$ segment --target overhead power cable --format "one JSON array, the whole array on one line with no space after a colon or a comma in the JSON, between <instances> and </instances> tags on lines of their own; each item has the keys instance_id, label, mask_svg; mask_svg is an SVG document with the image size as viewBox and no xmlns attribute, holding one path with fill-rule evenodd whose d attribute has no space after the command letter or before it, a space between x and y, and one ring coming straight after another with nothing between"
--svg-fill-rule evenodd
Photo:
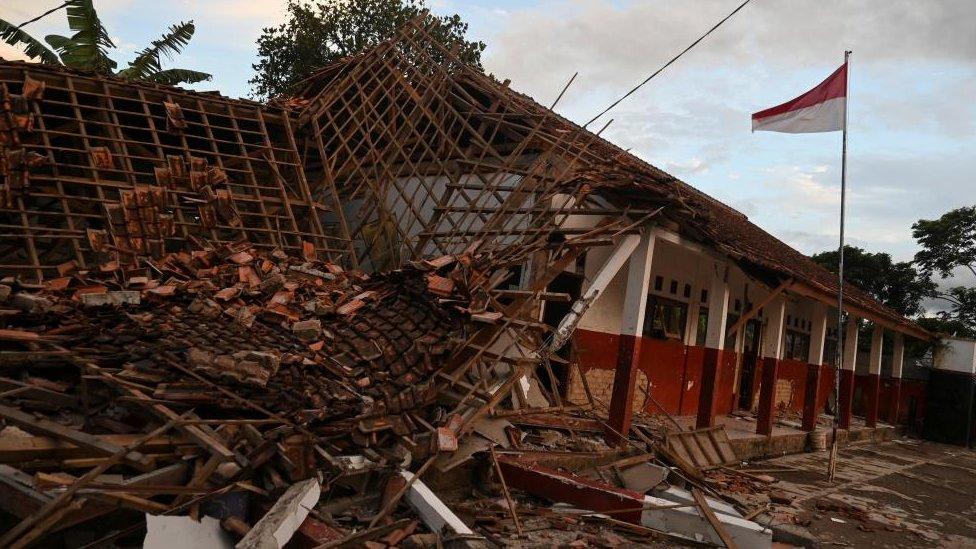
<instances>
[{"instance_id":1,"label":"overhead power cable","mask_svg":"<svg viewBox=\"0 0 976 549\"><path fill-rule=\"evenodd\" d=\"M634 93L650 81L685 54L692 49L708 36L751 2L751 0L744 0L739 6L713 26L696 40L666 63L656 71L611 104L605 109L584 124L584 128L605 114Z\"/></svg>"},{"instance_id":2,"label":"overhead power cable","mask_svg":"<svg viewBox=\"0 0 976 549\"><path fill-rule=\"evenodd\" d=\"M18 25L17 29L21 29L27 25L35 22L61 9L66 7L71 1L69 0L56 7L49 10L36 17Z\"/></svg>"}]
</instances>

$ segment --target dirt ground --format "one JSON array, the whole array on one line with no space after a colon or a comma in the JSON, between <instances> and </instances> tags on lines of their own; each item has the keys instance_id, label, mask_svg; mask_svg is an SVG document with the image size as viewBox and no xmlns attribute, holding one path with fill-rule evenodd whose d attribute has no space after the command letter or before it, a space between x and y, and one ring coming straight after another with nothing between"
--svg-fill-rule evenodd
<instances>
[{"instance_id":1,"label":"dirt ground","mask_svg":"<svg viewBox=\"0 0 976 549\"><path fill-rule=\"evenodd\" d=\"M901 438L882 444L848 447L840 451L835 483L828 483L825 479L827 452L794 455L750 464L746 469L778 478L773 487L789 498L795 498L790 505L774 505L773 521L796 522L818 538L821 547L976 547L976 451L906 438Z\"/></svg>"}]
</instances>

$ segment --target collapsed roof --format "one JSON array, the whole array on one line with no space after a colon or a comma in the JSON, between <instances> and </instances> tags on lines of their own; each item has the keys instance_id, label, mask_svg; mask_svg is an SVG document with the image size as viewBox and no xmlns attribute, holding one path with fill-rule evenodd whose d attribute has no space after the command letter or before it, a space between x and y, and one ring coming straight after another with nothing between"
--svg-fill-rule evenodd
<instances>
[{"instance_id":1,"label":"collapsed roof","mask_svg":"<svg viewBox=\"0 0 976 549\"><path fill-rule=\"evenodd\" d=\"M551 405L564 410L545 340L550 330L534 314L551 281L585 252L656 221L715 246L769 286L793 280L811 293L832 291L832 276L731 209L465 65L412 21L393 39L311 76L300 96L268 105L32 64L0 62L0 230L0 301L7 305L0 337L10 362L0 385L19 407L0 407L4 420L47 439L51 459L22 449L4 456L66 490L53 499L19 470L0 467L0 480L30 503L4 509L22 519L0 541L26 544L58 528L127 507L158 514L184 512L241 484L265 501L293 481L315 475L337 481L372 467L395 472L414 459L415 479L430 465L445 471L494 442L472 436L484 419ZM93 480L110 468L151 472L133 478L162 484L167 490L137 492ZM921 334L917 327L861 293L851 292L850 303L903 330ZM519 291L504 286L514 267L528 265ZM59 468L96 465L85 477L65 477ZM408 487L398 489L371 523L390 511ZM586 426L585 418L556 418L572 432ZM349 453L362 458L358 464L337 459ZM172 429L180 437L154 440ZM570 217L592 220L568 227Z\"/></svg>"},{"instance_id":2,"label":"collapsed roof","mask_svg":"<svg viewBox=\"0 0 976 549\"><path fill-rule=\"evenodd\" d=\"M838 287L834 275L749 221L747 217L461 62L412 22L396 37L364 53L333 64L308 79L300 96L266 105L163 86L127 82L44 66L12 62L0 63L0 79L5 93L3 206L0 213L5 238L0 271L40 279L54 277L60 264L73 260L84 266L118 253L123 259L174 251L199 235L222 243L244 238L260 248L297 252L312 245L326 258L349 267L380 271L425 256L458 253L473 243L503 255L506 266L519 262L553 234L572 234L559 210L585 216L639 219L661 207L679 232L714 246L771 287L789 281L791 289L829 304ZM853 286L844 297L857 314L918 338L930 334ZM150 196L136 191L147 186L168 191Z\"/></svg>"}]
</instances>

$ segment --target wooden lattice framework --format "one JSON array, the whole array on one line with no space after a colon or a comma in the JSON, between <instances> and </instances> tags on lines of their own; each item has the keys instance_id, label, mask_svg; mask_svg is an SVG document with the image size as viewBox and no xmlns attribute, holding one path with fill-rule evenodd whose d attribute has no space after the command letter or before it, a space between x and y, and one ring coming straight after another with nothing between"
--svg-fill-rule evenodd
<instances>
[{"instance_id":1,"label":"wooden lattice framework","mask_svg":"<svg viewBox=\"0 0 976 549\"><path fill-rule=\"evenodd\" d=\"M57 275L62 264L91 268L116 260L139 268L141 259L184 247L197 236L220 243L244 239L261 248L280 248L289 253L319 253L338 264L369 271L393 268L413 260L451 255L472 258L483 275L472 289L488 322L474 330L443 368L459 413L471 421L526 376L533 377L540 359L554 388L544 326L536 322L547 284L591 246L609 245L617 235L635 231L648 213L615 206L593 191L578 170L598 164L593 135L464 63L430 36L420 18L409 23L396 37L370 50L326 68L310 78L299 97L267 105L167 87L140 84L23 63L0 63L0 84L4 98L0 130L2 200L0 204L0 273L42 280ZM521 290L503 287L518 267L522 272Z\"/></svg>"},{"instance_id":2,"label":"wooden lattice framework","mask_svg":"<svg viewBox=\"0 0 976 549\"><path fill-rule=\"evenodd\" d=\"M367 268L389 268L410 259L459 253L475 243L479 251L504 251L510 259L551 240L555 231L563 235L586 230L561 228L568 215L619 215L622 211L597 201L574 176L576 164L588 154L586 146L593 135L581 130L566 131L561 124L552 124L555 115L466 64L430 37L425 27L414 20L397 37L363 54L329 67L312 77L302 95L304 108L299 116L306 172L321 193L316 197L333 211L346 211L343 237L354 241L355 262Z\"/></svg>"},{"instance_id":3,"label":"wooden lattice framework","mask_svg":"<svg viewBox=\"0 0 976 549\"><path fill-rule=\"evenodd\" d=\"M559 359L548 350L549 328L537 321L544 292L559 273L572 268L588 247L612 244L617 236L634 230L653 213L618 207L595 192L580 171L597 163L593 134L560 119L553 113L466 64L431 38L421 21L412 21L391 41L323 70L310 79L299 100L298 124L307 176L319 193L316 197L329 211L345 213L342 237L352 242L354 263L368 270L394 267L407 261L448 255L474 257L486 274L470 291L484 295L483 308L490 321L475 326L437 375L450 383L443 389L444 397L455 402L455 413L464 420L460 430L465 431L508 394L530 407L524 388L534 377L540 390L559 386L551 362ZM514 267L522 267L521 289L514 292L502 287ZM548 400L562 406L558 389L548 393Z\"/></svg>"},{"instance_id":4,"label":"wooden lattice framework","mask_svg":"<svg viewBox=\"0 0 976 549\"><path fill-rule=\"evenodd\" d=\"M613 245L619 235L634 232L657 211L634 210L595 191L591 174L606 165L606 147L594 148L598 138L463 62L429 35L422 19L416 19L389 41L313 74L297 98L264 104L21 63L0 63L0 235L0 274L40 280L57 276L63 267L89 269L117 261L139 271L151 256L187 247L199 237L214 242L245 240L260 248L279 248L294 255L315 253L343 266L369 271L388 270L419 259L458 261L471 268L472 322L463 342L441 366L442 396L452 402L464 432L508 394L530 406L524 387L532 378L554 404L562 406L548 342L551 327L538 322L549 284L564 270L572 270L588 247ZM522 273L518 289L510 288L514 272Z\"/></svg>"},{"instance_id":5,"label":"wooden lattice framework","mask_svg":"<svg viewBox=\"0 0 976 549\"><path fill-rule=\"evenodd\" d=\"M83 268L106 262L116 252L148 253L179 248L193 235L224 242L245 238L261 248L279 247L296 254L306 242L340 262L349 246L321 223L297 151L288 111L255 103L177 89L142 85L23 63L1 63L0 74L6 123L0 153L5 159L4 199L0 213L0 272L41 279L57 275L56 266L74 260ZM139 200L151 188L162 189L161 204ZM25 154L37 159L24 176L17 159ZM88 235L89 229L107 231L108 247L98 245L99 237ZM117 235L125 245L140 240L135 250L111 239ZM110 230L127 227L129 232L120 235Z\"/></svg>"}]
</instances>

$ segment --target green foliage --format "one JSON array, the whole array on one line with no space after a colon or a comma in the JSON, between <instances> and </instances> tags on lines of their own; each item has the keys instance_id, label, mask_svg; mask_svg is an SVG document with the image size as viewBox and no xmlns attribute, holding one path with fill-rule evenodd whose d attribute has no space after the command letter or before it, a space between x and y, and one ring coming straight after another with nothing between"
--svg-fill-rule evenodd
<instances>
[{"instance_id":1,"label":"green foliage","mask_svg":"<svg viewBox=\"0 0 976 549\"><path fill-rule=\"evenodd\" d=\"M144 80L166 85L176 85L182 83L193 83L203 81L210 81L211 75L206 73L185 69L179 69L173 68L159 71L148 76L142 79Z\"/></svg>"},{"instance_id":2,"label":"green foliage","mask_svg":"<svg viewBox=\"0 0 976 549\"><path fill-rule=\"evenodd\" d=\"M55 46L62 63L71 68L94 71L103 74L108 74L115 69L117 63L108 58L107 49L116 47L109 37L107 31L100 20L91 0L72 0L67 4L66 11L69 28L76 33L67 41L59 41L61 47Z\"/></svg>"},{"instance_id":3,"label":"green foliage","mask_svg":"<svg viewBox=\"0 0 976 549\"><path fill-rule=\"evenodd\" d=\"M943 324L943 330L950 334L955 333L964 337L976 337L976 288L969 288L961 286L956 286L937 294L937 297L949 303L949 309L936 312L936 316Z\"/></svg>"},{"instance_id":4,"label":"green foliage","mask_svg":"<svg viewBox=\"0 0 976 549\"><path fill-rule=\"evenodd\" d=\"M894 262L888 253L870 253L861 248L845 245L845 280L868 293L878 300L905 316L913 316L922 312L921 301L933 295L936 287L929 277L921 273L909 262ZM836 273L838 264L838 251L825 251L812 256L813 261Z\"/></svg>"},{"instance_id":5,"label":"green foliage","mask_svg":"<svg viewBox=\"0 0 976 549\"><path fill-rule=\"evenodd\" d=\"M915 320L923 328L933 333L965 338L976 338L976 330L973 329L972 325L958 319L946 318L942 315L928 317L921 317Z\"/></svg>"},{"instance_id":6,"label":"green foliage","mask_svg":"<svg viewBox=\"0 0 976 549\"><path fill-rule=\"evenodd\" d=\"M976 222L976 206L951 210L935 220L920 220L912 226L914 237L923 249L916 254L915 261L926 273L937 273L943 277L951 277L955 268L964 267L976 276Z\"/></svg>"},{"instance_id":7,"label":"green foliage","mask_svg":"<svg viewBox=\"0 0 976 549\"><path fill-rule=\"evenodd\" d=\"M45 40L53 50L46 47L40 42L7 21L0 20L0 40L12 45L24 44L23 50L27 55L44 63L64 65L71 68L131 79L168 84L192 83L211 79L211 75L201 72L183 69L162 70L161 61L162 56L169 58L181 52L191 39L195 29L192 21L173 26L162 37L140 52L134 61L130 62L128 68L115 72L118 63L108 57L108 50L116 47L101 21L91 0L69 0L65 6L69 29L75 33L70 37L54 34L46 36Z\"/></svg>"},{"instance_id":8,"label":"green foliage","mask_svg":"<svg viewBox=\"0 0 976 549\"><path fill-rule=\"evenodd\" d=\"M168 32L159 39L154 41L137 55L136 59L129 63L129 67L119 72L118 76L133 79L142 79L149 80L152 76L157 75L163 70L161 60L163 56L170 58L180 52L190 41L195 31L195 27L192 21L171 26Z\"/></svg>"},{"instance_id":9,"label":"green foliage","mask_svg":"<svg viewBox=\"0 0 976 549\"><path fill-rule=\"evenodd\" d=\"M256 75L250 80L253 95L262 99L297 93L300 82L321 67L345 57L359 53L389 38L407 22L426 11L425 0L336 0L315 2L288 0L288 20L280 26L265 28L257 41L259 62L253 65ZM467 41L465 37L468 27L457 14L441 17L431 16L429 20L432 33L437 40L449 48L456 47L458 56L464 61L481 69L480 56L485 47L484 43Z\"/></svg>"},{"instance_id":10,"label":"green foliage","mask_svg":"<svg viewBox=\"0 0 976 549\"><path fill-rule=\"evenodd\" d=\"M55 64L59 63L57 55L43 44L16 26L4 20L0 20L0 40L13 46L20 44L24 44L23 49L24 53L32 58L39 58L42 62Z\"/></svg>"},{"instance_id":11,"label":"green foliage","mask_svg":"<svg viewBox=\"0 0 976 549\"><path fill-rule=\"evenodd\" d=\"M976 277L976 205L952 210L934 220L920 220L913 225L913 235L922 249L915 255L915 261L927 275L936 274L944 278L951 278L957 269L966 269ZM955 286L936 292L934 296L948 303L947 309L937 312L933 320L929 321L934 325L932 329L942 333L964 337L976 337L976 288Z\"/></svg>"}]
</instances>

